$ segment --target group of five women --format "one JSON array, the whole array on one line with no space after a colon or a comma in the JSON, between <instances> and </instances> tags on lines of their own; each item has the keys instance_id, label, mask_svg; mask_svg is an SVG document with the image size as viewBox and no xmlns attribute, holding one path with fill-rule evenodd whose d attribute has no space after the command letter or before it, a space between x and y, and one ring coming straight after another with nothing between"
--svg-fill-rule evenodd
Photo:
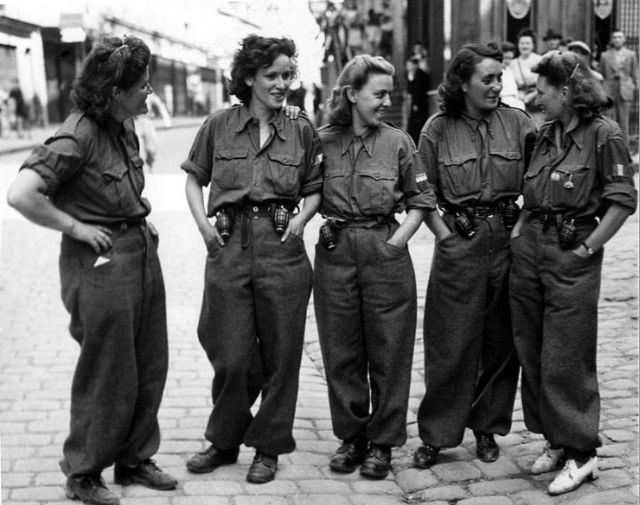
<instances>
[{"instance_id":1,"label":"group of five women","mask_svg":"<svg viewBox=\"0 0 640 505\"><path fill-rule=\"evenodd\" d=\"M520 364L525 422L529 430L543 434L548 443L531 472L550 472L566 459L566 464L547 489L552 495L570 491L597 474L598 391L595 372L598 292L603 245L637 206L629 155L616 124L597 113L606 98L584 64L571 53L551 53L536 67L538 100L547 121L539 133L527 112L501 105L501 52L491 45L467 45L454 56L440 89L441 111L426 121L417 149L408 134L384 121L393 86L394 67L382 58L359 54L344 67L328 102L328 124L317 132L304 114L296 118L282 108L296 71L296 49L291 39L246 36L233 60L230 90L242 103L206 118L181 169L187 173L186 192L189 207L207 248L204 294L197 335L215 371L212 386L213 408L204 434L211 446L187 460L188 471L201 474L237 460L241 443L256 449L246 480L259 484L275 478L279 455L294 451L293 427L307 306L312 287L334 433L343 442L329 462L331 469L377 479L388 476L392 447L404 444L417 311L415 278L407 242L424 221L436 239L425 309L425 393L417 416L422 445L413 454L417 468L434 465L440 450L460 444L466 426L475 432L477 457L489 463L500 455L494 436L509 433ZM166 346L166 331L148 333L150 305L164 312L164 292L146 263L134 262L133 252L155 263L156 248L139 177L141 173L126 120L143 106L137 98L149 92L146 63L130 82L123 79L133 39L102 44L104 54L89 54L107 67L85 65L84 73L100 75L107 97L102 117L81 100L75 117L26 162L10 192L9 202L35 222L63 231L63 298L72 316L71 331L82 346L72 394L72 427L63 462L70 497L100 496L99 503L118 503L99 477L102 469L115 461L121 482L137 482L156 488L174 488L175 482L148 459L157 449L155 418L167 368L146 355ZM120 294L94 309L87 301L100 294L100 281L84 282L89 275L107 277L102 269L140 270L144 287L139 304ZM312 271L301 236L306 224L318 210L323 217ZM134 390L125 408L107 370L131 370L118 386ZM91 438L108 410L112 436L98 448ZM87 412L79 405L109 400L103 411ZM133 286L114 280L108 289L134 293ZM90 375L82 370L103 361L105 374ZM99 162L100 149L113 151L113 163ZM83 198L94 193L113 195L113 202ZM205 206L203 187L210 189ZM515 202L524 194L523 209Z\"/></svg>"}]
</instances>

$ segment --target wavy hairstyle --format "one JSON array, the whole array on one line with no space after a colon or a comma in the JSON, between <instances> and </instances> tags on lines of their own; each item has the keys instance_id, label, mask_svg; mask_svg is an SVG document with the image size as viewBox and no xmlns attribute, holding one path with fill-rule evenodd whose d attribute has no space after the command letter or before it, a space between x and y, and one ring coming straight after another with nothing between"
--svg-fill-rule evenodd
<instances>
[{"instance_id":1,"label":"wavy hairstyle","mask_svg":"<svg viewBox=\"0 0 640 505\"><path fill-rule=\"evenodd\" d=\"M243 104L247 104L251 101L252 89L245 82L247 78L254 77L259 69L269 67L279 55L284 55L290 58L292 69L291 80L295 79L297 72L296 53L296 46L292 39L284 37L280 38L259 36L255 34L251 34L240 41L240 47L234 55L231 72L231 77L228 87L230 94L235 95Z\"/></svg>"},{"instance_id":2,"label":"wavy hairstyle","mask_svg":"<svg viewBox=\"0 0 640 505\"><path fill-rule=\"evenodd\" d=\"M569 102L580 119L588 119L599 113L604 107L607 102L607 97L602 87L591 70L577 54L570 52L552 51L544 55L542 59L532 70L546 79L547 83L555 88L560 89L566 86L569 90Z\"/></svg>"},{"instance_id":3,"label":"wavy hairstyle","mask_svg":"<svg viewBox=\"0 0 640 505\"><path fill-rule=\"evenodd\" d=\"M73 85L71 96L77 107L88 115L97 120L103 120L109 115L113 99L112 88L117 87L123 90L127 90L141 78L148 67L151 55L149 48L142 40L136 37L126 36L122 39L117 37L105 38L102 42L95 45L85 60L80 73Z\"/></svg>"},{"instance_id":4,"label":"wavy hairstyle","mask_svg":"<svg viewBox=\"0 0 640 505\"><path fill-rule=\"evenodd\" d=\"M494 59L501 63L503 58L502 53L494 42L487 44L469 44L462 47L454 57L445 75L445 79L438 89L440 100L440 109L447 115L458 117L466 110L466 98L462 88L463 83L469 82L476 69L476 65L486 58Z\"/></svg>"},{"instance_id":5,"label":"wavy hairstyle","mask_svg":"<svg viewBox=\"0 0 640 505\"><path fill-rule=\"evenodd\" d=\"M341 125L346 126L351 125L352 119L351 102L348 100L347 93L350 88L357 92L367 83L371 74L379 74L393 76L395 72L394 66L381 56L373 56L366 54L362 54L354 57L347 63L337 78L336 86L333 88L331 96L327 102L327 116L328 124L333 125Z\"/></svg>"}]
</instances>

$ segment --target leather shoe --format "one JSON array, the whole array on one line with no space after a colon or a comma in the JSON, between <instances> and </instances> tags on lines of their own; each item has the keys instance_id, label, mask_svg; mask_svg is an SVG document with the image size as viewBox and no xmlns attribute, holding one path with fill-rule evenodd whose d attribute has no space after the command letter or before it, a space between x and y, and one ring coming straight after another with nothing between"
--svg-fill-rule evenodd
<instances>
[{"instance_id":1,"label":"leather shoe","mask_svg":"<svg viewBox=\"0 0 640 505\"><path fill-rule=\"evenodd\" d=\"M219 449L212 445L208 449L203 452L198 453L194 455L187 461L186 466L189 471L193 473L208 473L214 470L216 467L235 463L237 460L239 452L239 447L235 447L230 449L224 450Z\"/></svg>"},{"instance_id":2,"label":"leather shoe","mask_svg":"<svg viewBox=\"0 0 640 505\"><path fill-rule=\"evenodd\" d=\"M562 447L555 449L553 449L549 443L547 443L542 454L540 455L532 465L530 473L536 475L553 471L564 462L565 457L565 453Z\"/></svg>"},{"instance_id":3,"label":"leather shoe","mask_svg":"<svg viewBox=\"0 0 640 505\"><path fill-rule=\"evenodd\" d=\"M474 433L476 440L476 453L479 459L488 463L496 461L499 455L499 448L494 439L494 434L478 433Z\"/></svg>"},{"instance_id":4,"label":"leather shoe","mask_svg":"<svg viewBox=\"0 0 640 505\"><path fill-rule=\"evenodd\" d=\"M266 454L257 450L255 456L247 474L246 479L249 482L259 484L268 482L274 480L277 469L277 465L278 457Z\"/></svg>"},{"instance_id":5,"label":"leather shoe","mask_svg":"<svg viewBox=\"0 0 640 505\"><path fill-rule=\"evenodd\" d=\"M161 470L152 459L147 459L132 467L124 464L116 464L114 467L114 482L123 486L129 485L133 483L138 483L148 488L160 490L171 490L176 488L178 482L175 478Z\"/></svg>"},{"instance_id":6,"label":"leather shoe","mask_svg":"<svg viewBox=\"0 0 640 505\"><path fill-rule=\"evenodd\" d=\"M361 475L373 479L383 479L388 475L390 466L391 456L391 448L386 445L381 445L372 443L369 449L366 453L360 471Z\"/></svg>"},{"instance_id":7,"label":"leather shoe","mask_svg":"<svg viewBox=\"0 0 640 505\"><path fill-rule=\"evenodd\" d=\"M348 439L345 439L332 458L329 465L332 470L342 473L350 473L356 470L357 466L363 462L368 444L366 438L362 435L357 435Z\"/></svg>"},{"instance_id":8,"label":"leather shoe","mask_svg":"<svg viewBox=\"0 0 640 505\"><path fill-rule=\"evenodd\" d=\"M415 451L413 456L414 464L416 467L424 469L431 467L436 461L438 455L440 451L440 448L427 444L424 444Z\"/></svg>"},{"instance_id":9,"label":"leather shoe","mask_svg":"<svg viewBox=\"0 0 640 505\"><path fill-rule=\"evenodd\" d=\"M83 475L79 477L68 477L65 488L65 493L68 499L79 500L88 505L119 505L120 501L118 497L107 488L104 481L99 473Z\"/></svg>"},{"instance_id":10,"label":"leather shoe","mask_svg":"<svg viewBox=\"0 0 640 505\"><path fill-rule=\"evenodd\" d=\"M550 495L557 495L572 491L578 488L586 479L590 480L594 480L598 478L598 473L597 456L594 456L581 466L578 467L575 459L568 459L563 469L554 479L549 485L547 490Z\"/></svg>"}]
</instances>

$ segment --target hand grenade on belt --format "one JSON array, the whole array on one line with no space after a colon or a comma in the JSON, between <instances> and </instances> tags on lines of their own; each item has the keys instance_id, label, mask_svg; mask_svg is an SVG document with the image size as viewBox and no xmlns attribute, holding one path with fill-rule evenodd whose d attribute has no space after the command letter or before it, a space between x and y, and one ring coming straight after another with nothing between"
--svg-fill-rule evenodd
<instances>
[{"instance_id":1,"label":"hand grenade on belt","mask_svg":"<svg viewBox=\"0 0 640 505\"><path fill-rule=\"evenodd\" d=\"M515 202L513 199L509 199L500 206L500 212L503 224L504 227L509 230L513 228L517 221L519 216L520 210L519 206Z\"/></svg>"},{"instance_id":2,"label":"hand grenade on belt","mask_svg":"<svg viewBox=\"0 0 640 505\"><path fill-rule=\"evenodd\" d=\"M562 223L558 231L558 242L561 249L572 249L576 246L577 230L574 218L565 218Z\"/></svg>"},{"instance_id":3,"label":"hand grenade on belt","mask_svg":"<svg viewBox=\"0 0 640 505\"><path fill-rule=\"evenodd\" d=\"M461 210L457 210L454 215L455 217L455 227L459 233L461 235L465 238L469 238L473 237L476 233L474 226L473 218L466 213L465 211Z\"/></svg>"},{"instance_id":4,"label":"hand grenade on belt","mask_svg":"<svg viewBox=\"0 0 640 505\"><path fill-rule=\"evenodd\" d=\"M232 222L231 218L229 214L226 210L222 209L216 213L216 221L215 225L222 239L226 241L230 237L232 230Z\"/></svg>"},{"instance_id":5,"label":"hand grenade on belt","mask_svg":"<svg viewBox=\"0 0 640 505\"><path fill-rule=\"evenodd\" d=\"M335 248L337 244L337 236L336 232L334 228L327 219L320 228L320 234L321 240L327 249L331 250Z\"/></svg>"},{"instance_id":6,"label":"hand grenade on belt","mask_svg":"<svg viewBox=\"0 0 640 505\"><path fill-rule=\"evenodd\" d=\"M280 204L274 209L272 217L276 233L282 235L286 230L289 223L289 211L284 205Z\"/></svg>"}]
</instances>

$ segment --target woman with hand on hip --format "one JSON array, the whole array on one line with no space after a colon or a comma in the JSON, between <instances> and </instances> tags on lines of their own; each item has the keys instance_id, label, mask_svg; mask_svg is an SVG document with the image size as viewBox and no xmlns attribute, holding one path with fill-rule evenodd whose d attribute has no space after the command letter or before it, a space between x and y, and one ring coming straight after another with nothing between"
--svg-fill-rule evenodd
<instances>
[{"instance_id":1,"label":"woman with hand on hip","mask_svg":"<svg viewBox=\"0 0 640 505\"><path fill-rule=\"evenodd\" d=\"M538 73L537 99L547 121L539 132L524 185L524 210L512 233L511 247L513 258L510 280L510 289L515 345L522 368L522 398L525 424L530 431L543 434L548 444L532 466L531 473L538 474L552 471L566 459L564 468L549 485L548 492L553 495L575 490L585 479L598 477L596 448L600 446L598 431L600 405L596 369L598 303L604 245L619 229L636 207L637 193L634 187L631 161L618 124L599 114L607 99L597 79L579 56L571 52L553 52L546 55L534 70Z\"/></svg>"}]
</instances>

